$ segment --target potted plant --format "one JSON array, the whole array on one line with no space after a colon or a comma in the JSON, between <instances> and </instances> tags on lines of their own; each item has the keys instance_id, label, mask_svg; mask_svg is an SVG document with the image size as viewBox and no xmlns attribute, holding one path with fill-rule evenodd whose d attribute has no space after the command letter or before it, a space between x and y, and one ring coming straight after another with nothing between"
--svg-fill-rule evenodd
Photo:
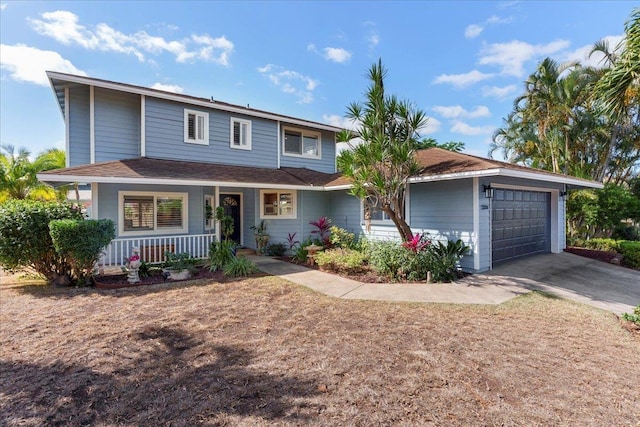
<instances>
[{"instance_id":1,"label":"potted plant","mask_svg":"<svg viewBox=\"0 0 640 427\"><path fill-rule=\"evenodd\" d=\"M266 224L263 219L259 224L254 226L250 227L254 231L254 235L256 242L256 254L263 254L268 244L270 236L266 232Z\"/></svg>"},{"instance_id":2,"label":"potted plant","mask_svg":"<svg viewBox=\"0 0 640 427\"><path fill-rule=\"evenodd\" d=\"M188 252L180 253L174 253L167 251L165 254L165 261L163 265L163 276L171 280L183 280L192 276L196 271L196 259L191 257Z\"/></svg>"}]
</instances>

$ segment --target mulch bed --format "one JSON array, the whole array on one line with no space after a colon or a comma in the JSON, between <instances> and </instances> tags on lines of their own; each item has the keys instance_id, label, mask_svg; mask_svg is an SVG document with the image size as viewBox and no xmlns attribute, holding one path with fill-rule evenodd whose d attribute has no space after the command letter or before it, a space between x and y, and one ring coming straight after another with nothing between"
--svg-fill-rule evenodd
<instances>
[{"instance_id":1,"label":"mulch bed","mask_svg":"<svg viewBox=\"0 0 640 427\"><path fill-rule=\"evenodd\" d=\"M608 251L596 250L578 247L567 247L564 251L571 253L581 256L609 263L616 257L617 253Z\"/></svg>"},{"instance_id":2,"label":"mulch bed","mask_svg":"<svg viewBox=\"0 0 640 427\"><path fill-rule=\"evenodd\" d=\"M226 278L221 271L211 272L208 267L204 266L199 268L191 278L183 280L170 280L163 277L161 270L152 270L150 275L145 277L140 277L140 282L131 285L127 280L127 273L97 275L93 277L94 286L99 289L116 289L134 287L145 286L163 283L171 283L192 280L208 279L217 282L225 282Z\"/></svg>"}]
</instances>

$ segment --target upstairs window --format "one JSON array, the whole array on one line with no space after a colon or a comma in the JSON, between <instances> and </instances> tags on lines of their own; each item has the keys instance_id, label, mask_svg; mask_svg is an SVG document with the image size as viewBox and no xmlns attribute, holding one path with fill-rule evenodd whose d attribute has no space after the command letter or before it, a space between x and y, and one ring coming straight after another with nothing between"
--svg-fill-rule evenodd
<instances>
[{"instance_id":1,"label":"upstairs window","mask_svg":"<svg viewBox=\"0 0 640 427\"><path fill-rule=\"evenodd\" d=\"M208 145L209 143L209 125L208 114L198 111L184 109L184 142L197 144Z\"/></svg>"},{"instance_id":2,"label":"upstairs window","mask_svg":"<svg viewBox=\"0 0 640 427\"><path fill-rule=\"evenodd\" d=\"M304 130L290 129L284 129L283 142L283 151L285 155L308 157L316 158L320 157L321 133Z\"/></svg>"},{"instance_id":3,"label":"upstairs window","mask_svg":"<svg viewBox=\"0 0 640 427\"><path fill-rule=\"evenodd\" d=\"M251 121L247 120L239 119L235 118L231 118L231 126L230 131L231 139L230 144L231 148L251 150Z\"/></svg>"}]
</instances>

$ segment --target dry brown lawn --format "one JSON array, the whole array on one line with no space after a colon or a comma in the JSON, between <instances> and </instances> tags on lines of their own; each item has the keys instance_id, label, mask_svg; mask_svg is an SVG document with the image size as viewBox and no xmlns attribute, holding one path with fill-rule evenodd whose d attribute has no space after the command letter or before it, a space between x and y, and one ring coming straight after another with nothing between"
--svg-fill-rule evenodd
<instances>
[{"instance_id":1,"label":"dry brown lawn","mask_svg":"<svg viewBox=\"0 0 640 427\"><path fill-rule=\"evenodd\" d=\"M638 426L640 421L640 338L622 327L614 314L535 293L495 306L388 303L331 299L271 276L224 283L204 281L116 290L54 289L47 286L11 282L4 276L0 288L0 426L80 425L169 426L218 425L247 426L278 425L373 426L382 425L559 426Z\"/></svg>"}]
</instances>

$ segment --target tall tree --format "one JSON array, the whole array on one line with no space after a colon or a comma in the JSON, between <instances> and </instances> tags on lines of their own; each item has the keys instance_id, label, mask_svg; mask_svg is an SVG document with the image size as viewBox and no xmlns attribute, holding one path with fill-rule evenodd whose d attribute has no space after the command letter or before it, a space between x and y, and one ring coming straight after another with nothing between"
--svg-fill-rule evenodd
<instances>
[{"instance_id":1,"label":"tall tree","mask_svg":"<svg viewBox=\"0 0 640 427\"><path fill-rule=\"evenodd\" d=\"M353 102L347 108L346 117L356 121L358 126L355 132L347 130L340 133L338 137L339 142L347 142L350 149L342 152L337 160L340 171L352 181L351 194L363 201L367 200L388 215L395 225L403 241L412 239L412 232L405 218L405 198L408 179L420 170L415 157L415 146L420 137L419 132L426 124L428 119L425 113L406 100L401 100L393 95L386 95L384 82L387 72L380 59L377 64L372 65L368 73L369 84L363 103ZM358 136L363 142L355 146L350 142Z\"/></svg>"},{"instance_id":2,"label":"tall tree","mask_svg":"<svg viewBox=\"0 0 640 427\"><path fill-rule=\"evenodd\" d=\"M33 162L29 159L31 154L26 148L21 148L17 151L13 145L0 146L0 199L47 199L64 198L62 193L57 193L50 187L38 181L37 173L48 170L61 168L65 166L64 152L57 149L50 149L41 154Z\"/></svg>"}]
</instances>

